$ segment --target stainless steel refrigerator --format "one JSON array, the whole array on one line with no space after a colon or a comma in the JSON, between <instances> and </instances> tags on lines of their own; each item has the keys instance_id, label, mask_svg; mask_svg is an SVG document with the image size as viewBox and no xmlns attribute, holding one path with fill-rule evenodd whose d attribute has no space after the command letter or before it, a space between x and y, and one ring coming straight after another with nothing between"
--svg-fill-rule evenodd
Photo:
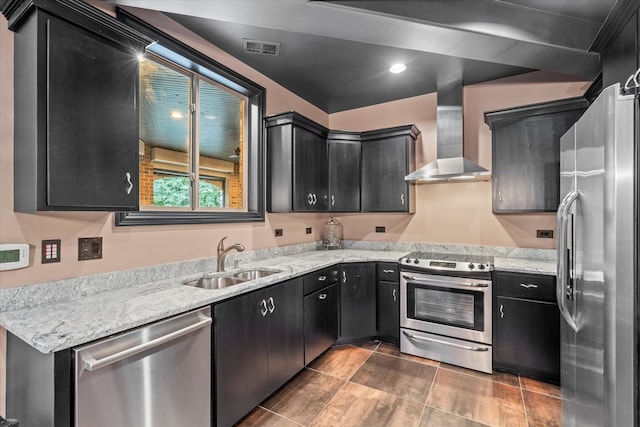
<instances>
[{"instance_id":1,"label":"stainless steel refrigerator","mask_svg":"<svg viewBox=\"0 0 640 427\"><path fill-rule=\"evenodd\" d=\"M561 194L563 198L557 213L558 255L557 298L563 318L561 328L561 381L563 400L563 421L565 426L615 426L624 427L637 425L637 353L638 327L637 323L638 177L637 142L637 100L634 95L621 95L620 84L605 89L573 127L561 139Z\"/></svg>"}]
</instances>

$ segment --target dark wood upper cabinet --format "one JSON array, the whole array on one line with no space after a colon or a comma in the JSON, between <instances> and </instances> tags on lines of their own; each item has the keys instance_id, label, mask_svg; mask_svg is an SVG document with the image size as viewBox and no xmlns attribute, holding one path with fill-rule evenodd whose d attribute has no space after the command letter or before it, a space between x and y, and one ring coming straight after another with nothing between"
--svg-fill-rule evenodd
<instances>
[{"instance_id":1,"label":"dark wood upper cabinet","mask_svg":"<svg viewBox=\"0 0 640 427\"><path fill-rule=\"evenodd\" d=\"M13 2L3 10L9 21L9 28L14 31L15 113L14 176L14 210L20 212L56 210L85 210L106 211L138 209L138 54L152 41L98 10L80 1L66 1L46 2L38 0L31 2Z\"/></svg>"},{"instance_id":2,"label":"dark wood upper cabinet","mask_svg":"<svg viewBox=\"0 0 640 427\"><path fill-rule=\"evenodd\" d=\"M551 102L524 106L504 110L485 113L485 121L492 130L492 163L493 213L512 213L555 212L559 204L559 176L560 138L577 120L587 108L587 101L583 98L573 98Z\"/></svg>"},{"instance_id":3,"label":"dark wood upper cabinet","mask_svg":"<svg viewBox=\"0 0 640 427\"><path fill-rule=\"evenodd\" d=\"M404 180L404 177L415 169L415 142L420 131L413 125L395 127L362 133L361 208L362 212L402 212L413 213L415 200L415 185L411 184Z\"/></svg>"},{"instance_id":4,"label":"dark wood upper cabinet","mask_svg":"<svg viewBox=\"0 0 640 427\"><path fill-rule=\"evenodd\" d=\"M289 112L265 118L267 133L267 207L268 212L317 211L327 211L327 158L326 143L327 129L299 114L294 112Z\"/></svg>"},{"instance_id":5,"label":"dark wood upper cabinet","mask_svg":"<svg viewBox=\"0 0 640 427\"><path fill-rule=\"evenodd\" d=\"M294 111L265 118L267 137L267 210L271 212L303 212L307 211L334 212L414 212L415 187L404 180L405 176L415 169L415 141L420 131L414 125L408 125L364 132L331 131Z\"/></svg>"},{"instance_id":6,"label":"dark wood upper cabinet","mask_svg":"<svg viewBox=\"0 0 640 427\"><path fill-rule=\"evenodd\" d=\"M329 191L328 210L331 212L360 212L360 192L361 152L360 133L344 132L330 132L327 141L328 163L328 179Z\"/></svg>"}]
</instances>

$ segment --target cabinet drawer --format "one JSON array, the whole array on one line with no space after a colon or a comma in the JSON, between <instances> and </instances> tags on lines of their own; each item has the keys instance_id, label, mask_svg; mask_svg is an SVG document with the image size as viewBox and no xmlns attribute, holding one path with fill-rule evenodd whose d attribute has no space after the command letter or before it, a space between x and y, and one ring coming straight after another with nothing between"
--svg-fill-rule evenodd
<instances>
[{"instance_id":1,"label":"cabinet drawer","mask_svg":"<svg viewBox=\"0 0 640 427\"><path fill-rule=\"evenodd\" d=\"M307 295L338 281L338 267L336 266L317 271L309 274L305 275L303 279L303 287L304 295Z\"/></svg>"},{"instance_id":2,"label":"cabinet drawer","mask_svg":"<svg viewBox=\"0 0 640 427\"><path fill-rule=\"evenodd\" d=\"M520 273L495 272L494 286L496 295L510 297L553 302L556 300L555 292L556 276L539 275Z\"/></svg>"},{"instance_id":3,"label":"cabinet drawer","mask_svg":"<svg viewBox=\"0 0 640 427\"><path fill-rule=\"evenodd\" d=\"M395 282L399 282L399 268L397 263L383 262L377 262L377 280L380 281Z\"/></svg>"}]
</instances>

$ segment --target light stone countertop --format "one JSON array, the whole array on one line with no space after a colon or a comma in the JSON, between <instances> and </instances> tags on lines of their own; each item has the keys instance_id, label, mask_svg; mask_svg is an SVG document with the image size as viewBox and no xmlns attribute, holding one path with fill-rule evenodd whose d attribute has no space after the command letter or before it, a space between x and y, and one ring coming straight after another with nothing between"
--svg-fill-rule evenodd
<instances>
[{"instance_id":1,"label":"light stone countertop","mask_svg":"<svg viewBox=\"0 0 640 427\"><path fill-rule=\"evenodd\" d=\"M494 257L494 269L497 270L511 272L527 273L547 275L556 275L556 260L544 260L515 258L508 258Z\"/></svg>"},{"instance_id":2,"label":"light stone countertop","mask_svg":"<svg viewBox=\"0 0 640 427\"><path fill-rule=\"evenodd\" d=\"M0 325L42 353L48 353L66 349L194 309L279 282L296 277L342 262L396 261L408 252L360 250L336 250L307 252L242 264L241 270L257 268L278 269L282 272L259 279L238 284L224 289L210 290L181 285L182 280L200 277L202 273L171 279L139 284L121 288L23 308L0 312Z\"/></svg>"},{"instance_id":3,"label":"light stone countertop","mask_svg":"<svg viewBox=\"0 0 640 427\"><path fill-rule=\"evenodd\" d=\"M436 245L417 245L362 242L346 242L348 249L327 251L311 249L313 245L265 250L261 253L237 254L243 261L240 269L229 272L258 268L278 269L282 272L259 279L242 283L223 289L210 290L181 285L182 281L199 277L205 272L210 272L215 264L209 259L71 279L61 281L0 290L0 318L0 325L41 352L48 353L66 349L201 307L340 263L349 262L395 261L414 250L447 251L492 254L494 258L495 270L555 275L555 262L552 251Z\"/></svg>"}]
</instances>

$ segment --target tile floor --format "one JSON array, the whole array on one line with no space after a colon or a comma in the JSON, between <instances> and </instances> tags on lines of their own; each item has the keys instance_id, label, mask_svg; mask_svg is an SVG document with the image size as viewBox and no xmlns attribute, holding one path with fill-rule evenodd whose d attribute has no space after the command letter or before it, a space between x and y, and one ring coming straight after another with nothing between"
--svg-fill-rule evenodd
<instances>
[{"instance_id":1,"label":"tile floor","mask_svg":"<svg viewBox=\"0 0 640 427\"><path fill-rule=\"evenodd\" d=\"M378 426L457 427L506 426L510 427L561 426L561 404L559 387L515 375L500 373L489 375L422 358L401 354L396 346L375 341L358 346L341 346L332 348L302 371L240 422L238 426L290 427L301 426Z\"/></svg>"}]
</instances>

